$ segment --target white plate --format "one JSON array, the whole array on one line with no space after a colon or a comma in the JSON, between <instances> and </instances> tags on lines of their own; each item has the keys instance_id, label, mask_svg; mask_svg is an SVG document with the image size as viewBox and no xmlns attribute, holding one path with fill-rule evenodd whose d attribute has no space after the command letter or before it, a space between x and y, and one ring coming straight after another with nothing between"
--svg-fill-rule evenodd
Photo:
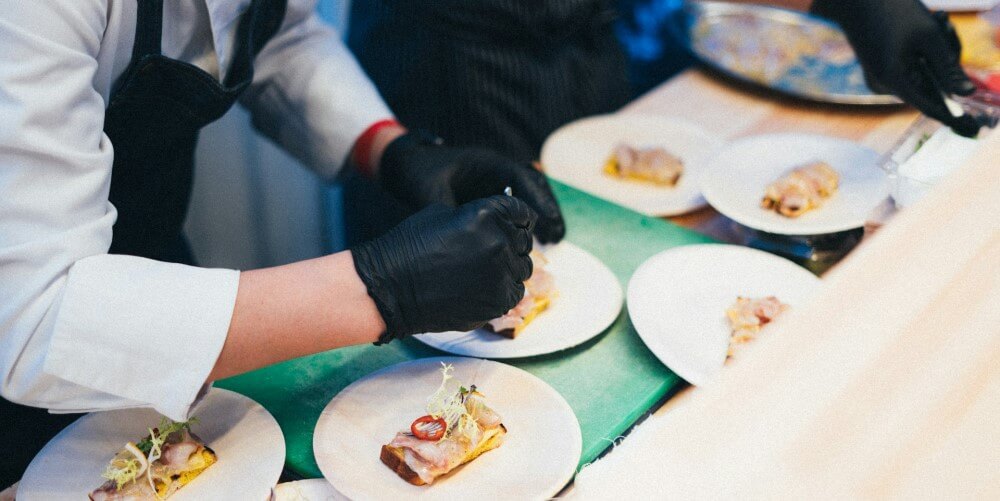
<instances>
[{"instance_id":1,"label":"white plate","mask_svg":"<svg viewBox=\"0 0 1000 501\"><path fill-rule=\"evenodd\" d=\"M276 486L273 491L271 501L347 501L347 498L335 490L332 486L326 479L321 478L319 479L310 479L283 483Z\"/></svg>"},{"instance_id":2,"label":"white plate","mask_svg":"<svg viewBox=\"0 0 1000 501\"><path fill-rule=\"evenodd\" d=\"M1000 3L996 0L923 0L928 8L934 10L942 10L951 12L956 11L986 11L991 9Z\"/></svg>"},{"instance_id":3,"label":"white plate","mask_svg":"<svg viewBox=\"0 0 1000 501\"><path fill-rule=\"evenodd\" d=\"M540 379L522 370L498 362L458 357L443 357L418 360L399 364L367 376L344 389L324 409L315 428L313 447L319 468L337 491L354 500L381 499L546 499L555 495L572 479L581 455L582 441L578 422L573 412L562 396ZM508 432L502 445L428 486L412 486L379 461L380 448L416 418L425 414L426 399L438 388L441 380L440 370L442 362L454 365L454 377L465 384L475 384L486 395L488 404L501 415Z\"/></svg>"},{"instance_id":4,"label":"white plate","mask_svg":"<svg viewBox=\"0 0 1000 501\"><path fill-rule=\"evenodd\" d=\"M469 332L449 332L417 335L416 339L440 350L459 355L496 359L529 357L561 351L582 344L607 329L618 317L624 300L622 288L614 274L598 258L566 241L543 250L548 262L546 268L553 276L558 293L547 309L536 317L515 340L509 339L481 329Z\"/></svg>"},{"instance_id":5,"label":"white plate","mask_svg":"<svg viewBox=\"0 0 1000 501\"><path fill-rule=\"evenodd\" d=\"M212 388L192 413L199 421L192 426L192 431L217 453L219 461L171 497L171 501L215 499L266 499L279 478L285 461L285 442L277 422L263 407L245 396L227 390ZM129 441L136 441L148 434L147 428L156 426L162 417L151 409L128 409L87 414L72 424L50 441L30 464L18 489L18 500L86 499L89 492L103 484L101 475L111 458Z\"/></svg>"},{"instance_id":6,"label":"white plate","mask_svg":"<svg viewBox=\"0 0 1000 501\"><path fill-rule=\"evenodd\" d=\"M596 116L573 122L557 130L546 141L541 152L541 161L547 174L561 182L645 214L655 216L670 216L683 214L698 209L706 204L699 191L699 178L706 168L707 160L724 144L699 127L679 118L651 116L634 114ZM662 187L639 182L615 179L603 173L603 165L615 146L622 142L637 147L661 147L684 160L685 171L676 187Z\"/></svg>"},{"instance_id":7,"label":"white plate","mask_svg":"<svg viewBox=\"0 0 1000 501\"><path fill-rule=\"evenodd\" d=\"M724 149L712 160L710 169L702 179L702 190L709 203L721 213L745 226L769 233L792 235L817 235L837 232L862 227L871 211L888 197L888 186L885 174L877 165L878 156L876 152L852 142L823 136L802 134L774 134L751 137L734 142ZM840 174L840 186L837 193L818 208L795 218L788 218L761 207L760 203L767 186L793 168L816 160L828 162Z\"/></svg>"},{"instance_id":8,"label":"white plate","mask_svg":"<svg viewBox=\"0 0 1000 501\"><path fill-rule=\"evenodd\" d=\"M820 282L816 276L788 260L760 251L743 247L726 245L694 245L674 248L651 257L634 274L628 286L628 306L630 317L641 339L666 366L693 385L702 385L711 380L722 370L726 357L730 332L725 310L740 296L756 297L773 295L793 308L802 305Z\"/></svg>"}]
</instances>

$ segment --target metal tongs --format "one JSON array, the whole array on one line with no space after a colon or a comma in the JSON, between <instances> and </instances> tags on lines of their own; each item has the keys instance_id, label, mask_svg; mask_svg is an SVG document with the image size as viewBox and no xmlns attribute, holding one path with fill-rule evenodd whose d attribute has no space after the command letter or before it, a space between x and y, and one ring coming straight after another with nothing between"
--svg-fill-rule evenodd
<instances>
[{"instance_id":1,"label":"metal tongs","mask_svg":"<svg viewBox=\"0 0 1000 501\"><path fill-rule=\"evenodd\" d=\"M533 244L532 248L539 251L540 253L545 254L548 249L552 247L552 244L543 244L536 239L533 235L532 237ZM503 191L504 196L513 196L512 189L509 185Z\"/></svg>"}]
</instances>

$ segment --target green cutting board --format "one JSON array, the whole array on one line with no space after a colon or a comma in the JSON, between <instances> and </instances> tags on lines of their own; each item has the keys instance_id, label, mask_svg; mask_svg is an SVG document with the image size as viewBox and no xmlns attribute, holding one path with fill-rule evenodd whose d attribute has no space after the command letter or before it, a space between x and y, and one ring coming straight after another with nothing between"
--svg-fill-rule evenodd
<instances>
[{"instance_id":1,"label":"green cutting board","mask_svg":"<svg viewBox=\"0 0 1000 501\"><path fill-rule=\"evenodd\" d=\"M536 375L561 393L575 412L581 426L583 443L581 466L593 461L639 418L683 381L659 362L639 339L624 308L616 322L605 332L581 346L555 354L506 362ZM376 370L404 361L443 354L413 339L380 347L369 345L339 349L293 360L218 382L217 386L242 393L259 402L275 416L285 435L287 450L287 468L304 477L321 477L312 450L313 431L321 411L338 392L354 381ZM562 206L568 229L567 240L595 255L611 269L624 287L637 267L649 257L665 249L682 245L712 242L709 238L659 219L647 217L553 181L553 188Z\"/></svg>"}]
</instances>

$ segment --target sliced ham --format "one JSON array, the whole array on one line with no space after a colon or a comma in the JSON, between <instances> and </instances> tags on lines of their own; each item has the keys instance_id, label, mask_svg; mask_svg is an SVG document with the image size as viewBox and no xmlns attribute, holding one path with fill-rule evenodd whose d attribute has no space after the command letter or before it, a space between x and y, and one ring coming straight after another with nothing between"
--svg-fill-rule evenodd
<instances>
[{"instance_id":1,"label":"sliced ham","mask_svg":"<svg viewBox=\"0 0 1000 501\"><path fill-rule=\"evenodd\" d=\"M447 460L446 451L438 446L438 442L418 439L411 434L403 432L399 432L389 445L395 447L403 448L413 453L420 462L433 467L442 468L447 465Z\"/></svg>"},{"instance_id":2,"label":"sliced ham","mask_svg":"<svg viewBox=\"0 0 1000 501\"><path fill-rule=\"evenodd\" d=\"M483 429L490 429L501 425L502 420L501 416L485 404L485 398L477 392L473 392L466 400L466 407L471 415Z\"/></svg>"},{"instance_id":3,"label":"sliced ham","mask_svg":"<svg viewBox=\"0 0 1000 501\"><path fill-rule=\"evenodd\" d=\"M606 173L615 177L639 180L667 186L672 186L676 185L684 171L683 161L662 148L657 147L647 148L634 148L626 144L618 144L613 150L604 167Z\"/></svg>"},{"instance_id":4,"label":"sliced ham","mask_svg":"<svg viewBox=\"0 0 1000 501\"><path fill-rule=\"evenodd\" d=\"M91 492L89 496L92 501L159 501L152 488L145 482L131 482L124 487L121 491L117 490L115 482L109 480L99 488Z\"/></svg>"},{"instance_id":5,"label":"sliced ham","mask_svg":"<svg viewBox=\"0 0 1000 501\"><path fill-rule=\"evenodd\" d=\"M186 441L177 443L163 445L160 462L164 467L171 469L181 469L186 466L192 455L198 451L200 447L198 443L191 441Z\"/></svg>"},{"instance_id":6,"label":"sliced ham","mask_svg":"<svg viewBox=\"0 0 1000 501\"><path fill-rule=\"evenodd\" d=\"M449 437L439 441L421 440L406 432L399 432L389 445L404 449L404 459L407 465L426 483L432 483L434 478L450 471L459 465L468 454L478 443L481 437L481 430L474 436Z\"/></svg>"},{"instance_id":7,"label":"sliced ham","mask_svg":"<svg viewBox=\"0 0 1000 501\"><path fill-rule=\"evenodd\" d=\"M494 332L500 332L505 330L516 329L521 326L527 316L531 313L535 306L538 298L550 297L555 291L555 279L545 268L547 262L541 253L535 251L530 254L533 265L533 272L531 277L525 281L525 294L521 301L513 308L502 316L490 321L489 324Z\"/></svg>"},{"instance_id":8,"label":"sliced ham","mask_svg":"<svg viewBox=\"0 0 1000 501\"><path fill-rule=\"evenodd\" d=\"M786 217L797 217L807 211L821 206L824 201L835 193L839 184L839 175L830 165L824 162L814 162L793 169L779 179L767 186L761 204L763 208L773 210Z\"/></svg>"}]
</instances>

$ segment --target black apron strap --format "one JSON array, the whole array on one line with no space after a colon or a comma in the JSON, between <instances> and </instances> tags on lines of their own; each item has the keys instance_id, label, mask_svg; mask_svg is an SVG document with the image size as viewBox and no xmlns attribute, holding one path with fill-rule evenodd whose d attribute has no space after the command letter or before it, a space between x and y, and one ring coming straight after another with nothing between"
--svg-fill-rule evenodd
<instances>
[{"instance_id":1,"label":"black apron strap","mask_svg":"<svg viewBox=\"0 0 1000 501\"><path fill-rule=\"evenodd\" d=\"M253 79L253 60L263 47L279 30L283 21L286 8L287 0L253 0L246 14L248 18L242 20L237 30L236 39L239 44L233 54L231 66L222 85L231 88Z\"/></svg>"},{"instance_id":2,"label":"black apron strap","mask_svg":"<svg viewBox=\"0 0 1000 501\"><path fill-rule=\"evenodd\" d=\"M138 61L145 55L161 55L161 49L163 6L162 0L138 0L138 6L135 39L132 54L132 61Z\"/></svg>"}]
</instances>

